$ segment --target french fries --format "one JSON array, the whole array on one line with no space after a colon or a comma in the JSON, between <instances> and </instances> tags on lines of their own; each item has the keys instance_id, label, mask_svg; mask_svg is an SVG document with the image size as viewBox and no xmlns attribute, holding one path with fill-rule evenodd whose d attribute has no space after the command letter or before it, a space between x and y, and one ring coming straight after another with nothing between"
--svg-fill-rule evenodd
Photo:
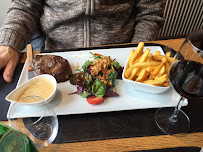
<instances>
[{"instance_id":1,"label":"french fries","mask_svg":"<svg viewBox=\"0 0 203 152\"><path fill-rule=\"evenodd\" d=\"M129 56L129 58L127 66L125 71L124 72L124 77L127 79L148 84L157 86L161 86L165 87L170 85L168 79L168 72L171 65L173 61L173 58L169 56L171 55L170 52L167 52L166 55L161 55L160 51L156 51L154 55L150 53L150 51L148 48L144 51L143 52L144 44L143 42L140 42L136 50L132 50Z\"/></svg>"}]
</instances>

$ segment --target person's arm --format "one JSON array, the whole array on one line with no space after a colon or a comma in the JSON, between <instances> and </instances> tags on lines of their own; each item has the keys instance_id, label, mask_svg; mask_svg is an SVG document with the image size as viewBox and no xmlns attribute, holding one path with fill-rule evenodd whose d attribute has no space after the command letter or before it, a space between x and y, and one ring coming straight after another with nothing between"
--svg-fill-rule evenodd
<instances>
[{"instance_id":1,"label":"person's arm","mask_svg":"<svg viewBox=\"0 0 203 152\"><path fill-rule=\"evenodd\" d=\"M20 51L24 49L27 44L31 39L39 23L41 12L42 14L43 5L43 1L41 0L13 0L11 6L8 11L6 20L5 20L3 25L0 29L0 70L4 68L4 71L3 76L5 81L10 82L12 81L12 79L14 71L19 59L19 55Z\"/></svg>"},{"instance_id":2,"label":"person's arm","mask_svg":"<svg viewBox=\"0 0 203 152\"><path fill-rule=\"evenodd\" d=\"M15 50L10 47L6 46L0 46L0 69L5 67L3 75L4 80L7 82L12 82L12 78L16 67L19 60L19 54Z\"/></svg>"},{"instance_id":3,"label":"person's arm","mask_svg":"<svg viewBox=\"0 0 203 152\"><path fill-rule=\"evenodd\" d=\"M163 26L164 20L163 15L165 4L165 0L138 0L136 5L135 8L137 12L136 18L136 22L134 31L134 35L132 39L132 42L137 42L144 41L142 42L156 40L158 37L160 28Z\"/></svg>"},{"instance_id":4,"label":"person's arm","mask_svg":"<svg viewBox=\"0 0 203 152\"><path fill-rule=\"evenodd\" d=\"M19 52L24 49L26 45L31 39L39 23L41 12L42 14L43 5L43 1L41 0L13 0L7 14L7 17L3 25L0 29L0 46L9 46L15 50Z\"/></svg>"}]
</instances>

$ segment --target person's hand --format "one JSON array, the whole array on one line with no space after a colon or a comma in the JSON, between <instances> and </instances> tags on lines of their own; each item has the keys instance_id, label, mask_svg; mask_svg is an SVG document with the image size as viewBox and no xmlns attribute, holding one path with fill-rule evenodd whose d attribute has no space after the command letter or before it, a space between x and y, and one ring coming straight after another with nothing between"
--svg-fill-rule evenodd
<instances>
[{"instance_id":1,"label":"person's hand","mask_svg":"<svg viewBox=\"0 0 203 152\"><path fill-rule=\"evenodd\" d=\"M13 75L16 67L19 60L19 55L13 48L6 46L0 46L0 70L4 68L3 77L6 82L12 82Z\"/></svg>"}]
</instances>

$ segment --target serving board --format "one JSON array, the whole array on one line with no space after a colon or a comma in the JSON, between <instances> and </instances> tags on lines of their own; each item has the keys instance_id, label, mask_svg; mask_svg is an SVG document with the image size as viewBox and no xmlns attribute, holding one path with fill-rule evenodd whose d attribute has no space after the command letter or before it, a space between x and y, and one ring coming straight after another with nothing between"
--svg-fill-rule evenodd
<instances>
[{"instance_id":1,"label":"serving board","mask_svg":"<svg viewBox=\"0 0 203 152\"><path fill-rule=\"evenodd\" d=\"M92 105L87 102L86 99L76 94L69 95L77 90L75 85L71 85L69 81L58 83L56 95L50 103L57 115L83 114L88 113L108 112L115 111L131 110L142 109L154 108L167 107L171 107L176 106L180 97L178 93L174 89L170 88L170 89L163 93L157 94L148 93L136 90L127 84L122 80L116 80L116 90L120 97L111 97L105 98L101 104L96 105ZM77 65L82 66L86 60L93 60L90 52L95 53L99 53L106 56L110 56L112 59L116 59L120 64L122 66L124 66L132 49L136 49L136 47L129 47L125 48L117 48L101 49L97 49L81 51L58 52L50 53L45 54L59 55L68 60L71 66L73 73L75 72ZM26 62L21 73L17 86L18 86L28 80L27 66ZM27 115L25 116L23 112L23 105L18 105L19 109L10 117L12 118L37 116L37 112L29 116ZM143 49L149 48L151 53L155 53L155 51L160 51L162 55L164 52L160 46L147 46ZM181 106L185 106L189 103L185 100ZM39 106L39 110L43 107ZM11 107L13 103L12 103L9 108Z\"/></svg>"}]
</instances>

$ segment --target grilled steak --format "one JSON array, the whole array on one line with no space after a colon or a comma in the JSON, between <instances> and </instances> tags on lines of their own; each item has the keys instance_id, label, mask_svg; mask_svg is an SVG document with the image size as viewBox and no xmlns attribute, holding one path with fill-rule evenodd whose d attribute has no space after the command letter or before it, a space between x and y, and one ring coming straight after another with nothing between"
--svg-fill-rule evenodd
<instances>
[{"instance_id":1,"label":"grilled steak","mask_svg":"<svg viewBox=\"0 0 203 152\"><path fill-rule=\"evenodd\" d=\"M36 75L45 74L49 74L55 77L57 81L58 82L62 82L67 81L70 77L72 73L72 71L69 62L65 59L60 56L52 55L36 55L36 56L33 60L31 64L31 66L36 73Z\"/></svg>"}]
</instances>

